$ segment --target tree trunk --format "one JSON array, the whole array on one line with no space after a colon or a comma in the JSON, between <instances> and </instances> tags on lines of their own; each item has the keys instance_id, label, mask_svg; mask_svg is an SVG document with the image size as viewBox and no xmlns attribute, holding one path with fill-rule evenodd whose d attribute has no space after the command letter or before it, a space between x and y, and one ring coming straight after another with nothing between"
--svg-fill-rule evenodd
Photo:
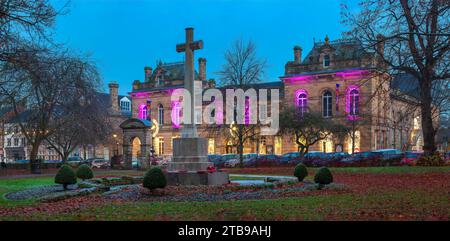
<instances>
[{"instance_id":1,"label":"tree trunk","mask_svg":"<svg viewBox=\"0 0 450 241\"><path fill-rule=\"evenodd\" d=\"M240 142L238 146L238 150L239 158L240 167L242 168L244 167L243 160L243 143Z\"/></svg>"},{"instance_id":2,"label":"tree trunk","mask_svg":"<svg viewBox=\"0 0 450 241\"><path fill-rule=\"evenodd\" d=\"M435 133L433 125L433 119L431 99L431 88L426 90L422 87L422 99L421 108L422 122L423 142L424 140L423 150L425 155L429 155L435 152L436 151L436 147L435 138L434 140ZM429 93L424 93L424 92L428 92Z\"/></svg>"},{"instance_id":3,"label":"tree trunk","mask_svg":"<svg viewBox=\"0 0 450 241\"><path fill-rule=\"evenodd\" d=\"M64 153L64 155L62 157L63 160L62 160L65 165L67 163L69 154L68 153Z\"/></svg>"},{"instance_id":4,"label":"tree trunk","mask_svg":"<svg viewBox=\"0 0 450 241\"><path fill-rule=\"evenodd\" d=\"M432 111L431 81L423 80L422 84L421 93L421 110L422 128L424 144L423 148L424 150L424 154L427 155L433 154L436 150L435 137L435 131L433 125Z\"/></svg>"},{"instance_id":5,"label":"tree trunk","mask_svg":"<svg viewBox=\"0 0 450 241\"><path fill-rule=\"evenodd\" d=\"M30 172L33 174L38 174L39 172L40 171L35 169L37 168L34 166L37 161L37 157L39 149L40 143L41 142L35 142L34 144L33 142L32 148L30 154Z\"/></svg>"}]
</instances>

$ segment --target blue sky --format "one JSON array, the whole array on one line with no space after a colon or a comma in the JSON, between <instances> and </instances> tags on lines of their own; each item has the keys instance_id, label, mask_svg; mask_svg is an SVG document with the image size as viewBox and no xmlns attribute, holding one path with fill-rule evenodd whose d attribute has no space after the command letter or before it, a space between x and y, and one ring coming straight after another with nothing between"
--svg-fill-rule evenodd
<instances>
[{"instance_id":1,"label":"blue sky","mask_svg":"<svg viewBox=\"0 0 450 241\"><path fill-rule=\"evenodd\" d=\"M314 37L318 41L324 39L327 33L332 40L340 37L344 28L340 23L340 2L356 4L351 0L183 0L71 0L69 14L59 17L56 24L56 37L58 41L64 43L76 52L90 55L100 69L106 92L107 82L116 81L120 84L119 92L126 95L131 89L133 80L143 80L145 66L154 66L159 59L165 62L183 61L183 54L176 53L175 48L176 44L184 42L184 28L195 27L195 39L204 41L204 49L196 52L195 59L204 56L207 60L207 78L218 78L216 73L224 63L223 54L237 38L256 42L258 55L268 60L268 66L265 81L274 81L284 74L284 66L286 62L293 59L293 46L301 44L305 56L312 46ZM60 6L63 0L54 0L56 6Z\"/></svg>"}]
</instances>

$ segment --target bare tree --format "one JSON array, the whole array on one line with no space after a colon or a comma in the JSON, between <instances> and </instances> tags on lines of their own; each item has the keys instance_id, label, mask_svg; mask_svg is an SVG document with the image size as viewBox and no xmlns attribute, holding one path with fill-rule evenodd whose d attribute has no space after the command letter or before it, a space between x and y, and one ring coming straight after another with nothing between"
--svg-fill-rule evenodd
<instances>
[{"instance_id":1,"label":"bare tree","mask_svg":"<svg viewBox=\"0 0 450 241\"><path fill-rule=\"evenodd\" d=\"M255 44L251 41L245 43L242 39L235 41L230 49L225 52L225 63L222 68L218 73L222 84L229 89L241 89L245 90L251 87L251 85L260 82L264 74L266 66L266 60L258 58ZM225 128L225 131L230 133L236 144L238 154L239 154L240 165L243 166L243 152L245 143L255 138L258 134L259 124L239 124L235 121L233 125L223 125L218 128ZM235 118L236 118L237 112L236 105L233 105Z\"/></svg>"},{"instance_id":2,"label":"bare tree","mask_svg":"<svg viewBox=\"0 0 450 241\"><path fill-rule=\"evenodd\" d=\"M66 162L70 154L78 147L90 144L95 145L99 142L104 142L110 133L107 109L105 107L105 103L102 103L94 91L85 97L82 102L75 102L69 105L70 108L66 109L63 115L55 121L55 125L52 132L53 134L46 137L45 139L48 144L61 156L63 161Z\"/></svg>"},{"instance_id":3,"label":"bare tree","mask_svg":"<svg viewBox=\"0 0 450 241\"><path fill-rule=\"evenodd\" d=\"M58 128L60 118L64 117L73 104L79 102L87 101L86 96L94 89L98 87L99 80L96 68L86 60L70 56L65 53L54 53L50 51L39 52L37 53L30 51L14 57L13 61L10 61L1 65L1 75L4 82L0 87L0 94L8 105L12 106L15 115L21 116L21 120L19 124L21 131L25 137L31 149L30 153L31 165L36 162L39 147L49 136L53 135Z\"/></svg>"},{"instance_id":4,"label":"bare tree","mask_svg":"<svg viewBox=\"0 0 450 241\"><path fill-rule=\"evenodd\" d=\"M32 42L36 42L43 39L50 40L51 33L48 31L53 27L55 20L58 15L67 13L67 9L68 1L64 3L60 9L55 9L52 5L50 0L38 0L34 1L22 0L0 0L0 60L3 61L11 54L15 54L19 51L18 44L26 39Z\"/></svg>"},{"instance_id":5,"label":"bare tree","mask_svg":"<svg viewBox=\"0 0 450 241\"><path fill-rule=\"evenodd\" d=\"M420 104L425 153L430 154L436 151L435 136L437 129L433 122L442 110L447 109L449 94L448 90L450 75L448 63L450 62L450 2L441 0L424 1L420 0L401 0L397 1L389 0L374 1L370 0L362 0L360 4L360 11L354 15L344 4L343 9L343 22L351 27L350 35L361 41L365 48L373 50L378 55L378 61L387 68L391 74L404 73L410 74L418 81L420 92Z\"/></svg>"},{"instance_id":6,"label":"bare tree","mask_svg":"<svg viewBox=\"0 0 450 241\"><path fill-rule=\"evenodd\" d=\"M314 145L320 141L325 140L333 135L334 133L345 136L349 132L345 125L341 125L336 121L332 119L323 118L321 113L310 112L304 113L297 108L293 107L286 107L280 114L280 131L285 134L293 134L295 138L295 141L299 148L300 155L303 156L308 152L310 147Z\"/></svg>"}]
</instances>

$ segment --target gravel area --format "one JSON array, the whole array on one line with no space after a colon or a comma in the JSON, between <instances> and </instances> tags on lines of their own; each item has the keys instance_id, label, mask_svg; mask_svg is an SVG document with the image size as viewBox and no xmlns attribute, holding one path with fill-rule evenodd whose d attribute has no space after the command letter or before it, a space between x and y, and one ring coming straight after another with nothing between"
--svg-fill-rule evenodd
<instances>
[{"instance_id":1,"label":"gravel area","mask_svg":"<svg viewBox=\"0 0 450 241\"><path fill-rule=\"evenodd\" d=\"M287 193L295 193L312 191L317 190L317 185L310 183L308 183L302 186L296 186L277 189L268 188L264 189L254 190L238 191L226 190L220 194L198 193L194 193L186 195L165 195L164 191L160 193L155 192L151 193L140 185L131 185L125 186L103 193L103 196L108 199L126 201L176 201L180 202L189 201L217 201L238 200L261 199L271 199L279 197L280 194ZM325 186L323 190L344 190L346 186L339 184L333 184L335 183Z\"/></svg>"},{"instance_id":2,"label":"gravel area","mask_svg":"<svg viewBox=\"0 0 450 241\"><path fill-rule=\"evenodd\" d=\"M47 186L37 187L25 190L9 193L5 195L5 198L12 200L24 200L34 198L39 198L51 194L60 192L64 192L62 185L49 185L51 186ZM75 185L70 185L68 186L68 190L75 190L79 187L76 183Z\"/></svg>"}]
</instances>

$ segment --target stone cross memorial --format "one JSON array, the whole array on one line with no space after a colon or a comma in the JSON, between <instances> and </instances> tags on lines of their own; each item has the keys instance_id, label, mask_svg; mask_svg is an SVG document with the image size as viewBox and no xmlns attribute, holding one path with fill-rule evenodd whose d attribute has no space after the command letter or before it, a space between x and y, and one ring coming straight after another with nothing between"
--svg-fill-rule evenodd
<instances>
[{"instance_id":1,"label":"stone cross memorial","mask_svg":"<svg viewBox=\"0 0 450 241\"><path fill-rule=\"evenodd\" d=\"M198 137L197 130L195 123L195 102L194 87L195 83L194 56L194 51L203 49L203 40L193 41L193 28L186 28L186 42L182 44L178 44L176 47L176 51L179 53L181 52L185 52L185 59L184 88L191 93L190 123L184 125L182 132L182 137L190 138L194 137Z\"/></svg>"},{"instance_id":2,"label":"stone cross memorial","mask_svg":"<svg viewBox=\"0 0 450 241\"><path fill-rule=\"evenodd\" d=\"M186 28L186 42L176 46L177 53L185 52L185 68L184 87L191 93L190 119L190 123L185 123L182 128L182 133L181 138L173 139L173 159L168 165L168 171L167 175L169 184L178 185L219 185L227 183L229 179L227 174L222 172L210 173L207 172L209 166L214 165L208 161L207 139L199 137L197 131L194 117L195 117L194 87L195 83L194 56L194 51L203 49L203 41L194 41L193 28Z\"/></svg>"}]
</instances>

